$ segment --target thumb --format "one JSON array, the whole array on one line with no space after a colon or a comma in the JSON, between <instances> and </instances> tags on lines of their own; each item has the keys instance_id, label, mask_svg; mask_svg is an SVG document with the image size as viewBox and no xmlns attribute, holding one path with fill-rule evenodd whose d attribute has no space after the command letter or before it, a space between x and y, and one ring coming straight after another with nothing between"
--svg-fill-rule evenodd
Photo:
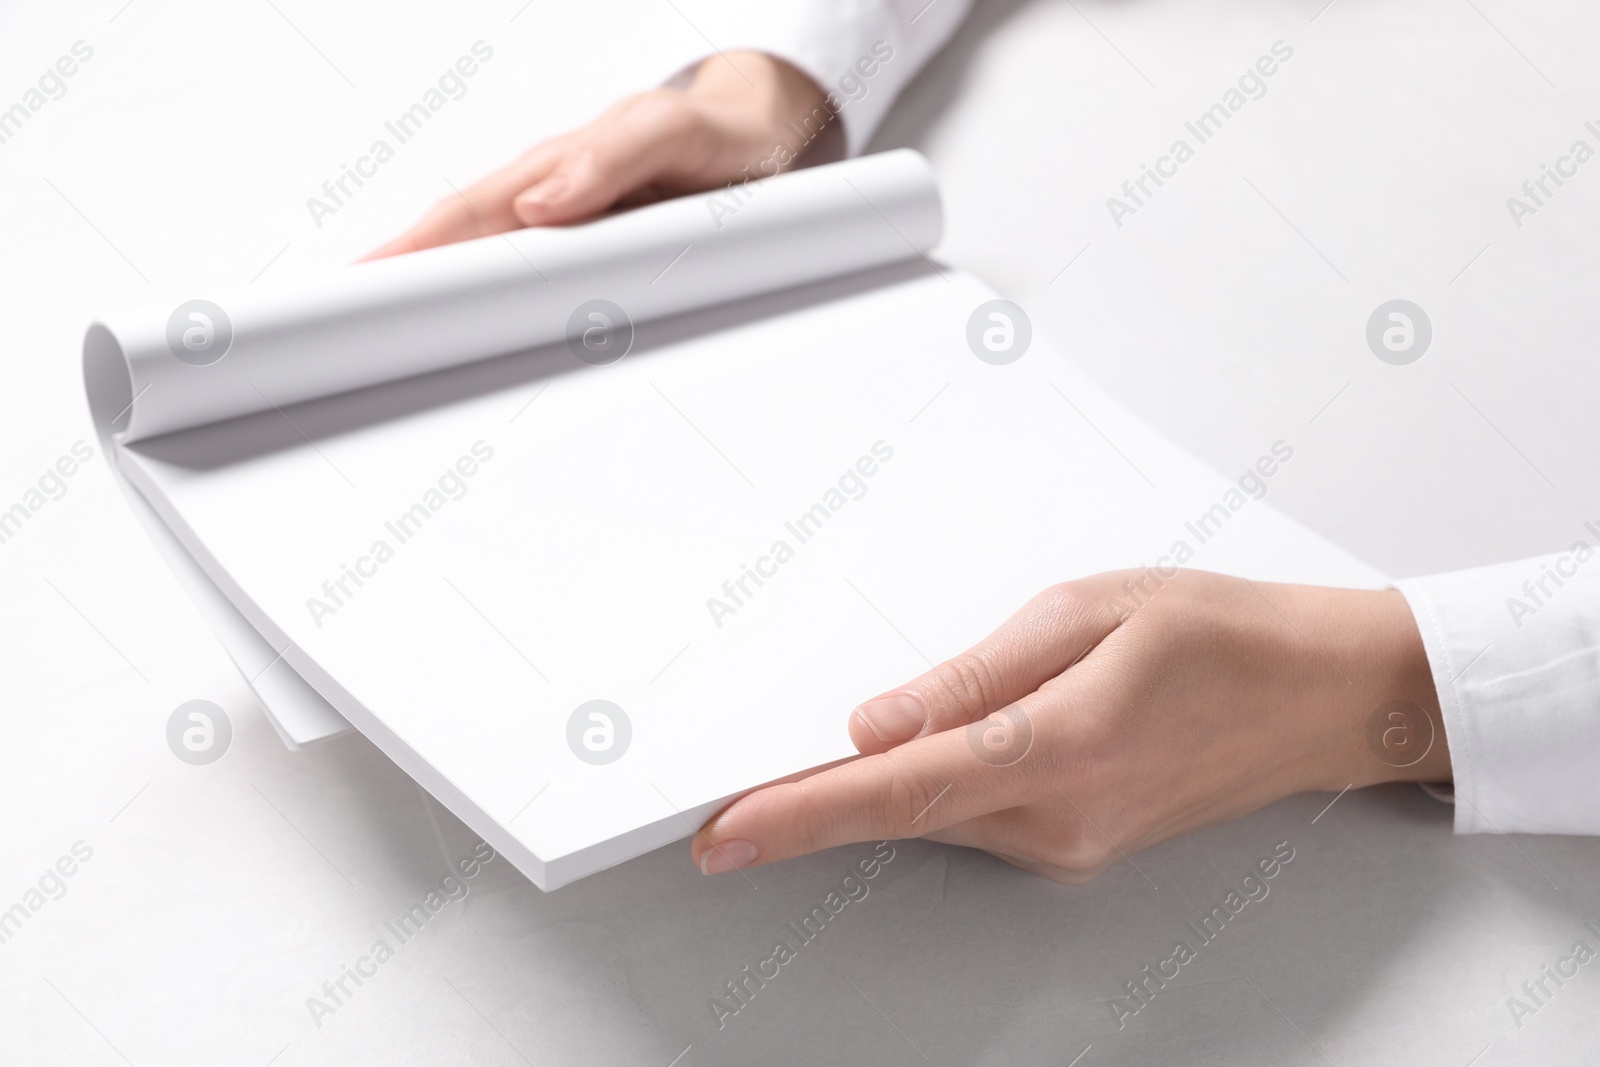
<instances>
[{"instance_id":1,"label":"thumb","mask_svg":"<svg viewBox=\"0 0 1600 1067\"><path fill-rule=\"evenodd\" d=\"M1120 623L1122 617L1110 604L1095 578L1055 586L1039 594L985 639L967 651L936 666L908 684L863 703L851 714L849 728L854 745L864 754L881 753L915 738L968 725L1003 710L1068 669L1096 646Z\"/></svg>"}]
</instances>

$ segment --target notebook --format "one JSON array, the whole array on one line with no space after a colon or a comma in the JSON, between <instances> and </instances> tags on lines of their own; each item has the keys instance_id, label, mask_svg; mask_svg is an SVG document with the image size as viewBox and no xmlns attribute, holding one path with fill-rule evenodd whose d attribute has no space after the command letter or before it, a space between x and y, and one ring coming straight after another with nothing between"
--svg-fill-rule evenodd
<instances>
[{"instance_id":1,"label":"notebook","mask_svg":"<svg viewBox=\"0 0 1600 1067\"><path fill-rule=\"evenodd\" d=\"M942 228L937 183L924 158L903 149L684 197L567 228L528 230L213 297L186 295L93 322L83 354L91 412L132 506L291 746L358 729L542 888L549 890L693 833L720 806L754 787L853 756L846 723L852 707L970 646L1046 585L1111 568L1184 565L1279 580L1369 587L1383 576L1273 509L1271 483L1295 462L1293 440L1268 441L1242 470L1215 473L1154 432L1084 379L1017 306L933 255Z\"/></svg>"}]
</instances>

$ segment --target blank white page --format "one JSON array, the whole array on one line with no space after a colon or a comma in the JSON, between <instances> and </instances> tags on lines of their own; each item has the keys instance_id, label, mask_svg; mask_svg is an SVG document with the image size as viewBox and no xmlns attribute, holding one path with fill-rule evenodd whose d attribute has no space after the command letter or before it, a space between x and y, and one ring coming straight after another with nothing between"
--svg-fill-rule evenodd
<instances>
[{"instance_id":1,"label":"blank white page","mask_svg":"<svg viewBox=\"0 0 1600 1067\"><path fill-rule=\"evenodd\" d=\"M1270 578L1371 586L1382 576L1255 499L1229 514L1203 542L1188 524L1224 500L1234 481L1205 468L1087 384L1042 337L1007 367L980 362L966 344L968 316L994 293L970 276L917 263L641 326L633 352L614 366L586 367L558 346L126 446L120 463L248 618L334 706L545 889L687 835L724 800L762 783L854 754L845 727L853 706L971 645L1047 584L1107 569L1156 563L1182 539L1194 550L1193 566ZM632 742L616 762L591 766L568 748L568 719L581 703L612 700L631 720ZM369 572L329 615L307 605L349 568ZM428 513L402 529L397 521L417 504Z\"/></svg>"}]
</instances>

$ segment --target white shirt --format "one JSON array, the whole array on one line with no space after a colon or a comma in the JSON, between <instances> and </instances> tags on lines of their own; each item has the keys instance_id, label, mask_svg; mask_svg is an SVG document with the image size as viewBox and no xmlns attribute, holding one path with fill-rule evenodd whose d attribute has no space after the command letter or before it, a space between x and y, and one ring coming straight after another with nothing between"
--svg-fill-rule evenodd
<instances>
[{"instance_id":1,"label":"white shirt","mask_svg":"<svg viewBox=\"0 0 1600 1067\"><path fill-rule=\"evenodd\" d=\"M1416 617L1438 693L1453 767L1456 832L1600 834L1600 548L1582 542L1557 555L1396 583ZM861 151L900 93L954 32L972 5L966 0L677 0L719 50L744 49L768 53L791 63L827 90L845 128L849 153ZM1595 546L1600 546L1599 526L1591 528Z\"/></svg>"},{"instance_id":2,"label":"white shirt","mask_svg":"<svg viewBox=\"0 0 1600 1067\"><path fill-rule=\"evenodd\" d=\"M1396 583L1416 616L1437 690L1451 755L1456 801L1456 832L1600 834L1600 590L1600 551L1584 540L1554 555ZM1600 529L1592 528L1593 543L1600 546Z\"/></svg>"}]
</instances>

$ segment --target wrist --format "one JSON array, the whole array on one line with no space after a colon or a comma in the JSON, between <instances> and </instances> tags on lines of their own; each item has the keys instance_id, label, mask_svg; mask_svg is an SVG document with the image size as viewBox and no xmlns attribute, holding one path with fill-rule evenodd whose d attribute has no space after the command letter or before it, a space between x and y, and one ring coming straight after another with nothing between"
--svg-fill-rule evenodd
<instances>
[{"instance_id":1,"label":"wrist","mask_svg":"<svg viewBox=\"0 0 1600 1067\"><path fill-rule=\"evenodd\" d=\"M1344 781L1325 783L1335 789L1399 781L1448 782L1452 775L1449 751L1432 674L1419 631L1406 600L1397 591L1342 590L1320 589L1308 624L1320 632L1336 675L1324 688L1325 723L1332 764Z\"/></svg>"}]
</instances>

